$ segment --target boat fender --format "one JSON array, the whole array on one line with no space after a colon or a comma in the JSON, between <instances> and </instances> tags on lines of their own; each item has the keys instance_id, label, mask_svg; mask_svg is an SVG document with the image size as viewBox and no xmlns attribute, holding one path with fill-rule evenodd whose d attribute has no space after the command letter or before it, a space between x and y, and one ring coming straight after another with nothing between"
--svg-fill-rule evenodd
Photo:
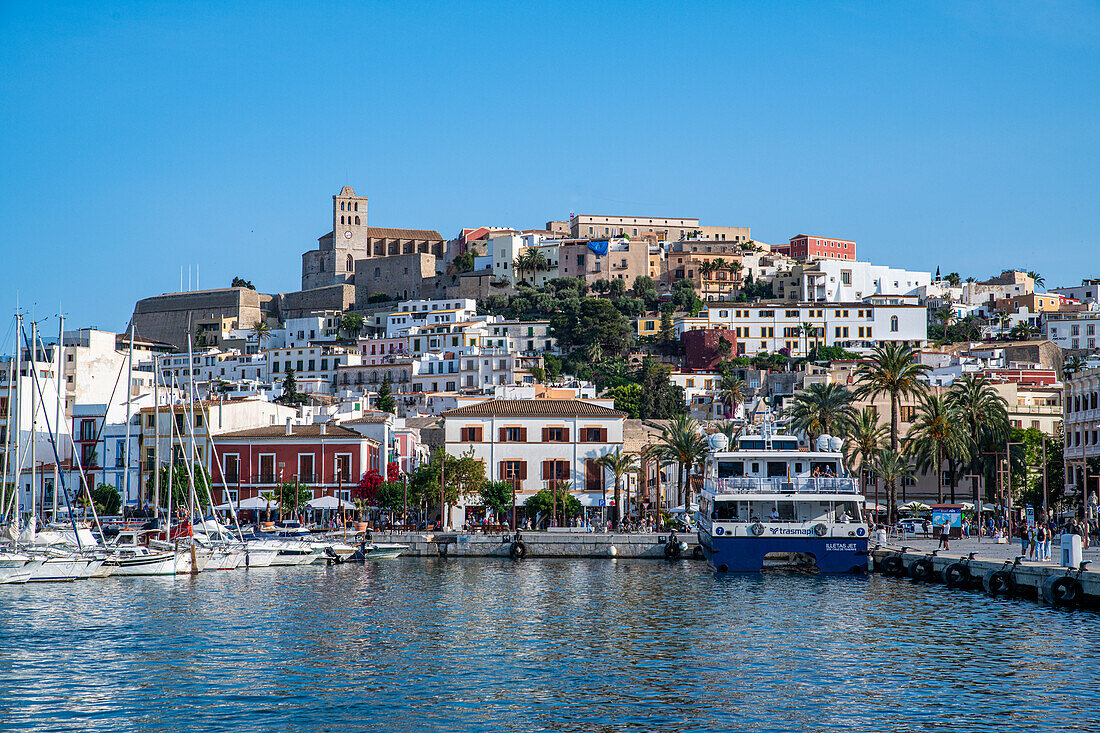
<instances>
[{"instance_id":1,"label":"boat fender","mask_svg":"<svg viewBox=\"0 0 1100 733\"><path fill-rule=\"evenodd\" d=\"M765 534L766 529L762 523L757 522L750 527L750 530L754 536L760 537Z\"/></svg>"},{"instance_id":2,"label":"boat fender","mask_svg":"<svg viewBox=\"0 0 1100 733\"><path fill-rule=\"evenodd\" d=\"M933 577L934 567L932 560L928 558L920 558L911 563L909 569L909 573L913 580L919 582L928 581Z\"/></svg>"},{"instance_id":3,"label":"boat fender","mask_svg":"<svg viewBox=\"0 0 1100 733\"><path fill-rule=\"evenodd\" d=\"M959 562L949 564L943 571L942 576L943 581L948 588L956 589L968 586L971 580L971 573L969 568L966 564Z\"/></svg>"},{"instance_id":4,"label":"boat fender","mask_svg":"<svg viewBox=\"0 0 1100 733\"><path fill-rule=\"evenodd\" d=\"M1083 595L1083 588L1079 580L1068 576L1048 577L1044 582L1042 588L1044 600L1054 606L1063 607L1073 606L1080 602Z\"/></svg>"},{"instance_id":5,"label":"boat fender","mask_svg":"<svg viewBox=\"0 0 1100 733\"><path fill-rule=\"evenodd\" d=\"M702 547L697 545L693 548L692 553L692 558L695 560L703 560L705 556Z\"/></svg>"},{"instance_id":6,"label":"boat fender","mask_svg":"<svg viewBox=\"0 0 1100 733\"><path fill-rule=\"evenodd\" d=\"M903 572L904 565L901 557L897 555L891 555L883 559L881 567L883 574L893 576L898 576Z\"/></svg>"},{"instance_id":7,"label":"boat fender","mask_svg":"<svg viewBox=\"0 0 1100 733\"><path fill-rule=\"evenodd\" d=\"M1004 595L1012 595L1015 588L1015 582L1010 571L1002 570L998 570L989 573L983 577L983 585L986 592L993 596Z\"/></svg>"},{"instance_id":8,"label":"boat fender","mask_svg":"<svg viewBox=\"0 0 1100 733\"><path fill-rule=\"evenodd\" d=\"M665 546L664 551L665 557L670 560L675 560L680 558L682 550L679 542L668 542Z\"/></svg>"},{"instance_id":9,"label":"boat fender","mask_svg":"<svg viewBox=\"0 0 1100 733\"><path fill-rule=\"evenodd\" d=\"M521 541L516 541L511 544L509 551L510 557L515 560L521 560L527 555L527 547L525 543Z\"/></svg>"},{"instance_id":10,"label":"boat fender","mask_svg":"<svg viewBox=\"0 0 1100 733\"><path fill-rule=\"evenodd\" d=\"M819 523L814 526L813 530L816 536L823 537L827 534L828 530L827 526L823 523Z\"/></svg>"}]
</instances>

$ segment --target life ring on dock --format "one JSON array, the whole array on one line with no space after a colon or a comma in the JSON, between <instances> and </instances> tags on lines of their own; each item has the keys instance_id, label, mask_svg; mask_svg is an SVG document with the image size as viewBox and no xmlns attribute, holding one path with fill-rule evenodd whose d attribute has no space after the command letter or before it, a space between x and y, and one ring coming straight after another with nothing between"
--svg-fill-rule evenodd
<instances>
[{"instance_id":1,"label":"life ring on dock","mask_svg":"<svg viewBox=\"0 0 1100 733\"><path fill-rule=\"evenodd\" d=\"M813 531L817 537L823 537L827 534L828 530L827 526L823 523L819 523L813 527Z\"/></svg>"},{"instance_id":2,"label":"life ring on dock","mask_svg":"<svg viewBox=\"0 0 1100 733\"><path fill-rule=\"evenodd\" d=\"M701 546L697 545L692 549L692 558L695 560L701 560L705 559L705 555L703 550Z\"/></svg>"},{"instance_id":3,"label":"life ring on dock","mask_svg":"<svg viewBox=\"0 0 1100 733\"><path fill-rule=\"evenodd\" d=\"M904 565L902 559L899 555L890 555L883 559L881 565L881 570L883 574L891 576L900 576L904 570Z\"/></svg>"},{"instance_id":4,"label":"life ring on dock","mask_svg":"<svg viewBox=\"0 0 1100 733\"><path fill-rule=\"evenodd\" d=\"M759 537L765 533L766 529L762 523L757 522L750 527L750 530L753 535Z\"/></svg>"},{"instance_id":5,"label":"life ring on dock","mask_svg":"<svg viewBox=\"0 0 1100 733\"><path fill-rule=\"evenodd\" d=\"M933 577L934 571L934 566L932 560L928 558L919 558L909 565L909 575L917 582L924 582L928 581Z\"/></svg>"},{"instance_id":6,"label":"life ring on dock","mask_svg":"<svg viewBox=\"0 0 1100 733\"><path fill-rule=\"evenodd\" d=\"M1011 572L1004 570L997 570L986 575L983 580L983 584L986 592L993 596L997 596L1001 595L1010 596L1014 593L1016 584Z\"/></svg>"},{"instance_id":7,"label":"life ring on dock","mask_svg":"<svg viewBox=\"0 0 1100 733\"><path fill-rule=\"evenodd\" d=\"M943 581L946 586L953 589L964 588L970 584L972 576L968 565L960 562L956 562L949 565L943 570L942 575Z\"/></svg>"},{"instance_id":8,"label":"life ring on dock","mask_svg":"<svg viewBox=\"0 0 1100 733\"><path fill-rule=\"evenodd\" d=\"M666 559L673 560L679 559L681 555L681 547L679 541L674 541L665 543L664 554Z\"/></svg>"},{"instance_id":9,"label":"life ring on dock","mask_svg":"<svg viewBox=\"0 0 1100 733\"><path fill-rule=\"evenodd\" d=\"M1083 587L1078 579L1068 576L1061 576L1046 579L1042 588L1044 599L1053 606L1066 607L1077 605L1083 597Z\"/></svg>"},{"instance_id":10,"label":"life ring on dock","mask_svg":"<svg viewBox=\"0 0 1100 733\"><path fill-rule=\"evenodd\" d=\"M521 541L515 541L510 545L509 552L509 556L514 560L520 560L526 557L527 551L527 547L525 543Z\"/></svg>"}]
</instances>

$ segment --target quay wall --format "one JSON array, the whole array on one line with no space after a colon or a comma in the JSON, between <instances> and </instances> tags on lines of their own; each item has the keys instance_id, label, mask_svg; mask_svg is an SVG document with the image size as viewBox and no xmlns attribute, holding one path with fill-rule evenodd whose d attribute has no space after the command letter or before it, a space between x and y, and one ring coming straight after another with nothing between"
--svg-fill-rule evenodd
<instances>
[{"instance_id":1,"label":"quay wall","mask_svg":"<svg viewBox=\"0 0 1100 733\"><path fill-rule=\"evenodd\" d=\"M1043 585L1048 579L1062 577L1068 573L1077 578L1077 571L1055 565L1034 563L1025 560L1011 569L1015 586L1014 596L1044 602ZM889 556L900 555L906 568L919 559L926 558L932 561L933 571L929 582L943 584L942 573L949 564L965 561L967 556L955 553L941 554L912 550L901 552L897 549L877 547L871 551L871 570L882 573L882 561ZM968 563L976 588L982 588L980 580L993 571L1007 570L1013 563L1002 559L983 559L976 557ZM1085 596L1082 603L1095 607L1100 606L1100 571L1086 569L1078 578ZM911 580L907 576L900 580Z\"/></svg>"},{"instance_id":2,"label":"quay wall","mask_svg":"<svg viewBox=\"0 0 1100 733\"><path fill-rule=\"evenodd\" d=\"M664 560L668 533L593 533L530 531L519 534L527 549L526 558L636 558ZM506 533L480 534L445 532L430 533L412 532L376 532L372 533L373 542L407 544L409 548L403 555L421 557L509 557L513 535ZM697 535L693 533L677 533L677 539L688 546L681 554L682 559L691 559L698 544Z\"/></svg>"}]
</instances>

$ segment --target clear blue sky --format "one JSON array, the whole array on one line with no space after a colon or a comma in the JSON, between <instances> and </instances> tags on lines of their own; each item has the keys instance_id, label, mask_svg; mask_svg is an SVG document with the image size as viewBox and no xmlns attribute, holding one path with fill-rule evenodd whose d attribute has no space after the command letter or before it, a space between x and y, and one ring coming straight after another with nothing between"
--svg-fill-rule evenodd
<instances>
[{"instance_id":1,"label":"clear blue sky","mask_svg":"<svg viewBox=\"0 0 1100 733\"><path fill-rule=\"evenodd\" d=\"M180 265L200 263L200 286L225 286L238 273L270 293L299 288L301 253L329 228L331 197L345 183L370 198L371 225L437 229L448 237L467 225L531 227L578 212L694 216L711 225L748 225L760 241L779 242L801 232L856 239L862 260L984 277L1011 266L1040 270L1052 287L1100 274L1100 6L1093 2L801 3L388 3L33 3L0 4L0 226L2 306L9 314L17 301L52 314L60 299L73 324L123 329L136 298L179 289Z\"/></svg>"}]
</instances>

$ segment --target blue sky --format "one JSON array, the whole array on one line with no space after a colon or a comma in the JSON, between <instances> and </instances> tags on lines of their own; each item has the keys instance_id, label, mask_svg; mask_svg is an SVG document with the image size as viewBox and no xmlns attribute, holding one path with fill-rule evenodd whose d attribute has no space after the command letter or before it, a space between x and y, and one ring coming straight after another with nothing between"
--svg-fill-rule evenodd
<instances>
[{"instance_id":1,"label":"blue sky","mask_svg":"<svg viewBox=\"0 0 1100 733\"><path fill-rule=\"evenodd\" d=\"M1052 286L1100 275L1100 6L1093 2L901 3L443 3L24 3L0 4L0 188L1 306L10 314L17 300L41 314L64 308L73 324L123 329L137 298L179 289L180 267L199 263L201 287L224 286L238 273L268 292L288 292L300 286L300 256L328 228L332 195L347 183L369 198L371 225L433 228L450 237L465 225L535 226L576 212L694 216L708 224L751 226L755 239L776 243L802 232L856 239L862 260L984 277L1010 266L1040 270Z\"/></svg>"}]
</instances>

